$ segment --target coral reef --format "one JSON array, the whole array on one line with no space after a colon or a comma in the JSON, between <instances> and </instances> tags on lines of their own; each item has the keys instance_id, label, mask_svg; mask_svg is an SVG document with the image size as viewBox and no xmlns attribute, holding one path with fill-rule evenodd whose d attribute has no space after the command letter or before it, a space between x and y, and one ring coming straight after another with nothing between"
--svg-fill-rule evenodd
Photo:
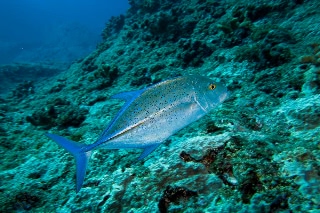
<instances>
[{"instance_id":1,"label":"coral reef","mask_svg":"<svg viewBox=\"0 0 320 213\"><path fill-rule=\"evenodd\" d=\"M61 65L52 65L48 64L48 65L43 64L29 63L21 64L18 63L16 64L0 65L0 94L4 94L14 89L18 86L16 90L17 94L13 96L23 96L29 93L21 90L28 89L28 84L32 84L31 81L39 80L45 77L49 77L54 76L63 71ZM20 84L20 86L17 85Z\"/></svg>"},{"instance_id":2,"label":"coral reef","mask_svg":"<svg viewBox=\"0 0 320 213\"><path fill-rule=\"evenodd\" d=\"M103 40L93 52L85 58L74 63L64 72L55 72L54 76L34 79L15 70L14 87L6 88L7 94L3 93L0 98L0 150L3 160L0 165L0 212L28 211L41 212L290 212L317 212L320 207L320 110L319 39L319 1L281 0L250 2L243 0L176 0L129 0L131 7L126 15L112 18L103 31ZM187 74L197 74L207 76L226 85L230 91L230 98L215 111L169 138L143 161L136 161L141 150L97 150L93 153L84 186L77 195L74 190L75 168L73 158L44 136L47 131L53 132L79 142L89 144L94 142L124 103L109 97L120 92L142 89L151 84L173 77ZM0 81L9 76L10 71L2 71Z\"/></svg>"},{"instance_id":3,"label":"coral reef","mask_svg":"<svg viewBox=\"0 0 320 213\"><path fill-rule=\"evenodd\" d=\"M105 40L112 35L115 34L119 33L120 29L121 30L125 23L125 19L124 15L119 15L121 16L115 17L116 16L111 17L109 21L106 25L106 26L103 31L101 37Z\"/></svg>"}]
</instances>

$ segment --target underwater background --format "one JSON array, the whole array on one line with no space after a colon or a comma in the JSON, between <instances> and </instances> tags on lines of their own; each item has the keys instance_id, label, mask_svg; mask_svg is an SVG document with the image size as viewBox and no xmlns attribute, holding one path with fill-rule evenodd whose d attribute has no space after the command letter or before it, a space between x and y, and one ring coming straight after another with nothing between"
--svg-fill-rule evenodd
<instances>
[{"instance_id":1,"label":"underwater background","mask_svg":"<svg viewBox=\"0 0 320 213\"><path fill-rule=\"evenodd\" d=\"M5 20L17 6L17 2L1 3L0 80L0 212L181 212L320 212L320 20L320 2L316 0L262 0L258 1L238 0L135 0L110 2L104 14L100 1L90 1L90 8L84 0L72 3L51 4L35 0L33 7L27 3L16 12L22 16L11 22ZM230 98L203 118L173 135L142 161L136 161L142 151L130 149L110 150L99 149L93 153L83 187L79 193L75 193L75 165L73 157L45 136L48 131L85 144L93 144L124 103L109 97L120 92L138 90L167 79L188 74L198 74L224 83L230 92ZM37 5L43 13L43 19L21 11L34 11ZM56 16L52 8L63 8L63 15L58 19L51 21ZM37 24L49 27L39 31L31 31ZM32 32L39 32L39 37L35 38ZM22 26L22 19L29 23Z\"/></svg>"}]
</instances>

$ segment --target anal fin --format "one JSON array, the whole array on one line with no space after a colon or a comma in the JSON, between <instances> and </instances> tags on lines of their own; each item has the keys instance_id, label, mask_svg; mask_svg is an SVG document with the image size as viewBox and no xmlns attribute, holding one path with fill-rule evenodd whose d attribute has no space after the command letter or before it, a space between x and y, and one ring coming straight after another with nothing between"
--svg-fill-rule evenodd
<instances>
[{"instance_id":1,"label":"anal fin","mask_svg":"<svg viewBox=\"0 0 320 213\"><path fill-rule=\"evenodd\" d=\"M152 145L145 148L144 149L140 156L139 156L138 160L141 160L147 156L156 149L159 145L159 143Z\"/></svg>"}]
</instances>

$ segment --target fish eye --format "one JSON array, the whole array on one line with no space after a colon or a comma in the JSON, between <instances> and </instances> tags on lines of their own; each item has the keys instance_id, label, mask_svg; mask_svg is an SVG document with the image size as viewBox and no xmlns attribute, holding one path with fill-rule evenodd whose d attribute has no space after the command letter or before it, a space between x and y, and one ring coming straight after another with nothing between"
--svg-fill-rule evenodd
<instances>
[{"instance_id":1,"label":"fish eye","mask_svg":"<svg viewBox=\"0 0 320 213\"><path fill-rule=\"evenodd\" d=\"M210 89L208 90L213 90L217 87L216 86L215 84L210 84L208 88Z\"/></svg>"}]
</instances>

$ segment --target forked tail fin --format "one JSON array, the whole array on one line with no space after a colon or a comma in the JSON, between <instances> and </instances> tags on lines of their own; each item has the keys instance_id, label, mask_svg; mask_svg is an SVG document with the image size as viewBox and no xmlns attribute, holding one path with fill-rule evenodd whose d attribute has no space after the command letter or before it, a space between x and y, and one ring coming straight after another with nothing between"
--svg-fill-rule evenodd
<instances>
[{"instance_id":1,"label":"forked tail fin","mask_svg":"<svg viewBox=\"0 0 320 213\"><path fill-rule=\"evenodd\" d=\"M76 192L79 192L81 188L85 178L87 165L91 154L91 150L86 152L84 150L85 145L72 141L60 136L54 134L48 133L45 135L53 140L60 146L69 152L75 157L76 163Z\"/></svg>"}]
</instances>

